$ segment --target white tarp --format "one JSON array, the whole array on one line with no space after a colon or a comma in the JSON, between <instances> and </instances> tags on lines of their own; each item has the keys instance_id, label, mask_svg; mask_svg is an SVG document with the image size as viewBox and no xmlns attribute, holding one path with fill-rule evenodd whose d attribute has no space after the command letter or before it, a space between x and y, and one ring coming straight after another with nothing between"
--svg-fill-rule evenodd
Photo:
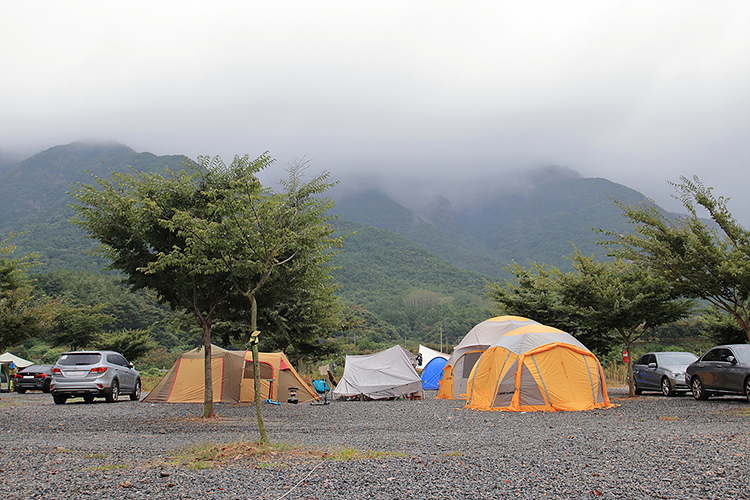
<instances>
[{"instance_id":1,"label":"white tarp","mask_svg":"<svg viewBox=\"0 0 750 500\"><path fill-rule=\"evenodd\" d=\"M417 366L417 370L421 370L426 367L429 362L436 357L441 357L447 360L449 357L449 355L432 349L422 345L419 345L419 352L422 356L422 362L420 366Z\"/></svg>"},{"instance_id":2,"label":"white tarp","mask_svg":"<svg viewBox=\"0 0 750 500\"><path fill-rule=\"evenodd\" d=\"M12 361L19 369L34 365L34 362L23 359L8 352L7 352L0 355L0 363L8 363L8 364Z\"/></svg>"},{"instance_id":3,"label":"white tarp","mask_svg":"<svg viewBox=\"0 0 750 500\"><path fill-rule=\"evenodd\" d=\"M334 397L342 397L363 395L373 399L380 399L404 396L421 391L422 382L411 361L414 356L399 345L370 355L346 356L343 376L333 391Z\"/></svg>"}]
</instances>

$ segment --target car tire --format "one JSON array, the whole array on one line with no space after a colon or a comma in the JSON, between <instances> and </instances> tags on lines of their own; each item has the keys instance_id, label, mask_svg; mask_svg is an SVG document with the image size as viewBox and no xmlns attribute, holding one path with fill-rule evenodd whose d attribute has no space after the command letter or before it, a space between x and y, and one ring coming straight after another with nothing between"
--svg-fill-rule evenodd
<instances>
[{"instance_id":1,"label":"car tire","mask_svg":"<svg viewBox=\"0 0 750 500\"><path fill-rule=\"evenodd\" d=\"M745 395L748 400L749 404L750 402L750 377L747 377L744 383L744 389Z\"/></svg>"},{"instance_id":2,"label":"car tire","mask_svg":"<svg viewBox=\"0 0 750 500\"><path fill-rule=\"evenodd\" d=\"M672 387L667 377L663 377L661 381L661 391L663 395L667 397L674 396L675 392Z\"/></svg>"},{"instance_id":3,"label":"car tire","mask_svg":"<svg viewBox=\"0 0 750 500\"><path fill-rule=\"evenodd\" d=\"M83 399L86 403L92 403L94 400L94 396L92 395L85 395L84 394Z\"/></svg>"},{"instance_id":4,"label":"car tire","mask_svg":"<svg viewBox=\"0 0 750 500\"><path fill-rule=\"evenodd\" d=\"M48 380L44 386L43 385L42 392L45 393L50 393L51 391L51 380Z\"/></svg>"},{"instance_id":5,"label":"car tire","mask_svg":"<svg viewBox=\"0 0 750 500\"><path fill-rule=\"evenodd\" d=\"M638 387L637 383L634 383L634 389L635 395L641 395L642 393L642 389Z\"/></svg>"},{"instance_id":6,"label":"car tire","mask_svg":"<svg viewBox=\"0 0 750 500\"><path fill-rule=\"evenodd\" d=\"M53 395L53 399L55 404L65 404L67 400L67 398L66 396L58 395Z\"/></svg>"},{"instance_id":7,"label":"car tire","mask_svg":"<svg viewBox=\"0 0 750 500\"><path fill-rule=\"evenodd\" d=\"M113 380L112 384L110 388L105 397L106 401L110 403L118 402L119 396L119 383L117 380Z\"/></svg>"},{"instance_id":8,"label":"car tire","mask_svg":"<svg viewBox=\"0 0 750 500\"><path fill-rule=\"evenodd\" d=\"M24 394L26 391L26 389L16 388L16 392L19 394Z\"/></svg>"},{"instance_id":9,"label":"car tire","mask_svg":"<svg viewBox=\"0 0 750 500\"><path fill-rule=\"evenodd\" d=\"M709 396L707 391L705 389L701 379L696 375L691 381L691 386L693 397L697 400L707 400Z\"/></svg>"},{"instance_id":10,"label":"car tire","mask_svg":"<svg viewBox=\"0 0 750 500\"><path fill-rule=\"evenodd\" d=\"M136 382L134 390L130 395L130 399L133 401L138 401L140 400L141 392L141 382L139 378Z\"/></svg>"}]
</instances>

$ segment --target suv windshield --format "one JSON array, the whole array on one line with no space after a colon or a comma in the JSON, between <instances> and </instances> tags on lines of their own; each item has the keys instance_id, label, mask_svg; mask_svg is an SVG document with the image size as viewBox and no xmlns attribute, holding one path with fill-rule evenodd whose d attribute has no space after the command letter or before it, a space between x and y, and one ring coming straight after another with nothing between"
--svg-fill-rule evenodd
<instances>
[{"instance_id":1,"label":"suv windshield","mask_svg":"<svg viewBox=\"0 0 750 500\"><path fill-rule=\"evenodd\" d=\"M66 353L61 356L57 363L60 365L91 365L99 363L101 359L101 354L97 353Z\"/></svg>"}]
</instances>

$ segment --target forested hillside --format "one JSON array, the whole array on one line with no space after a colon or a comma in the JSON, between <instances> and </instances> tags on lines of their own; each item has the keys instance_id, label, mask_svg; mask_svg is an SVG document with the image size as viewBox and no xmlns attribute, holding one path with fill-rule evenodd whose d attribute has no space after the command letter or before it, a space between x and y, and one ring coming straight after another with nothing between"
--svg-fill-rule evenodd
<instances>
[{"instance_id":1,"label":"forested hillside","mask_svg":"<svg viewBox=\"0 0 750 500\"><path fill-rule=\"evenodd\" d=\"M455 344L475 324L494 314L485 294L487 279L495 281L504 276L502 269L514 259L525 266L529 259L566 268L566 258L575 244L585 253L604 253L593 244L597 236L591 228L624 229L625 223L610 196L632 204L644 199L639 193L603 179L585 179L569 171L555 170L530 178L526 190L480 199L455 211L449 199L439 198L421 210L408 209L377 190L365 190L337 200L335 224L340 234L347 235L340 253L334 258L334 276L345 304L341 330L335 334L349 351L363 352L402 343L414 349L419 342L438 348L442 337L443 344ZM114 143L76 143L49 149L0 172L0 230L5 236L10 232L28 232L12 241L18 246L17 256L39 251L44 266L34 268L40 286L50 294L66 275L71 283L65 293L82 293L77 302L95 304L97 293L90 288L101 287L102 302L109 302L111 315L142 316L113 323L119 328L132 324L141 329L156 321L161 325L151 331L166 348L182 349L191 341L178 326L170 334L171 314L155 304L150 294L133 295L133 307L124 306L122 295L114 294L111 281L102 281L88 273L100 274L108 262L89 254L95 244L69 222L70 184L90 181L90 172L105 177L115 170L124 172L131 168L148 171L179 170L185 158L181 156L158 157ZM56 272L48 280L42 275Z\"/></svg>"},{"instance_id":2,"label":"forested hillside","mask_svg":"<svg viewBox=\"0 0 750 500\"><path fill-rule=\"evenodd\" d=\"M490 307L485 295L485 278L480 275L460 268L446 262L410 240L391 231L340 220L336 223L340 233L349 235L344 241L343 251L333 260L337 268L333 274L340 287L339 294L349 304L348 313L367 324L369 312L396 329L378 342L407 338L414 341L439 346L442 327L444 343L448 338L455 343L478 322L490 316Z\"/></svg>"},{"instance_id":3,"label":"forested hillside","mask_svg":"<svg viewBox=\"0 0 750 500\"><path fill-rule=\"evenodd\" d=\"M92 174L106 177L114 170L126 171L130 167L140 170L160 172L168 168L178 170L185 158L179 155L158 157L150 153L138 153L126 146L114 142L102 143L77 142L71 144L53 147L4 170L0 175L0 234L7 236L8 232L26 233L14 239L14 244L18 246L18 253L40 252L47 272L57 269L72 269L100 272L107 262L86 254L96 246L84 237L83 233L67 221L73 212L66 206L72 200L67 193L71 185L77 182L90 182Z\"/></svg>"},{"instance_id":4,"label":"forested hillside","mask_svg":"<svg viewBox=\"0 0 750 500\"><path fill-rule=\"evenodd\" d=\"M634 205L646 199L643 195L627 187L599 178L584 178L569 169L549 168L529 173L524 189L509 190L490 197L479 197L471 204L463 203L461 210L454 210L449 199L442 197L420 210L409 210L379 191L367 190L345 196L337 201L336 211L342 218L370 226L391 230L414 241L443 259L460 267L496 278L505 275L501 270L513 261L526 266L529 260L554 265L563 269L571 268L566 258L576 246L586 255L594 254L600 259L606 258L606 250L596 245L599 235L594 229L626 231L628 226L614 200Z\"/></svg>"}]
</instances>

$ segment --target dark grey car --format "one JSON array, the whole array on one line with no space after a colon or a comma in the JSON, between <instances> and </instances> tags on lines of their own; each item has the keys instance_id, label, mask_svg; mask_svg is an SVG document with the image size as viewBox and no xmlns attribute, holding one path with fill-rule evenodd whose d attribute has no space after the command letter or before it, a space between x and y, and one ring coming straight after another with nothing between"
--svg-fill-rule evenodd
<instances>
[{"instance_id":1,"label":"dark grey car","mask_svg":"<svg viewBox=\"0 0 750 500\"><path fill-rule=\"evenodd\" d=\"M685 380L685 371L688 365L699 358L694 354L689 352L652 352L643 355L633 364L633 372L636 394L640 394L644 391L658 391L667 396L671 396L681 392L688 392L690 387Z\"/></svg>"},{"instance_id":2,"label":"dark grey car","mask_svg":"<svg viewBox=\"0 0 750 500\"><path fill-rule=\"evenodd\" d=\"M119 353L112 351L76 351L62 354L52 369L52 377L51 390L55 403L64 404L69 397L82 397L87 402L93 401L95 397L103 397L109 402L114 402L118 400L120 394L129 394L131 400L139 400L141 393L141 382L139 372Z\"/></svg>"},{"instance_id":3,"label":"dark grey car","mask_svg":"<svg viewBox=\"0 0 750 500\"><path fill-rule=\"evenodd\" d=\"M29 390L40 390L46 393L50 392L51 375L52 365L32 365L21 370L14 376L13 383L14 389L17 393L22 394Z\"/></svg>"},{"instance_id":4,"label":"dark grey car","mask_svg":"<svg viewBox=\"0 0 750 500\"><path fill-rule=\"evenodd\" d=\"M695 399L706 400L709 396L731 394L744 395L750 402L750 344L734 344L714 347L687 368L686 379L690 384Z\"/></svg>"}]
</instances>

